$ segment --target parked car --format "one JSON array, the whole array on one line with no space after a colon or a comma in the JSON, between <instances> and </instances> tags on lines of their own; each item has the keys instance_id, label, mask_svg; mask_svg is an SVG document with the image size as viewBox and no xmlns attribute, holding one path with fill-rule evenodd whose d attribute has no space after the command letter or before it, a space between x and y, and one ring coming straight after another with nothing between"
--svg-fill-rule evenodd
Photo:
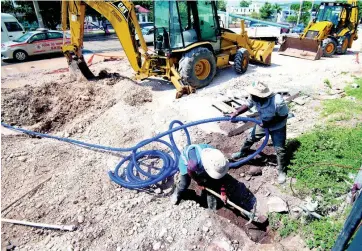
<instances>
[{"instance_id":1,"label":"parked car","mask_svg":"<svg viewBox=\"0 0 362 251\"><path fill-rule=\"evenodd\" d=\"M273 40L277 41L281 33L281 29L280 27L270 26L264 24L256 23L252 23L249 28L246 28L247 33L250 38L258 38L270 40L275 41Z\"/></svg>"},{"instance_id":2,"label":"parked car","mask_svg":"<svg viewBox=\"0 0 362 251\"><path fill-rule=\"evenodd\" d=\"M15 40L6 42L1 44L1 55L2 59L14 59L18 61L23 61L27 60L28 56L43 54L54 53L61 53L61 46L63 43L63 33L55 30L38 29L37 31L33 31L26 33L22 36ZM66 34L66 41L70 43L70 35Z\"/></svg>"},{"instance_id":3,"label":"parked car","mask_svg":"<svg viewBox=\"0 0 362 251\"><path fill-rule=\"evenodd\" d=\"M23 27L14 16L5 13L1 13L1 43L6 42L11 40L16 39L23 35L25 31Z\"/></svg>"},{"instance_id":4,"label":"parked car","mask_svg":"<svg viewBox=\"0 0 362 251\"><path fill-rule=\"evenodd\" d=\"M296 25L292 30L292 33L302 33L303 32L305 28L304 24L300 24Z\"/></svg>"},{"instance_id":5,"label":"parked car","mask_svg":"<svg viewBox=\"0 0 362 251\"><path fill-rule=\"evenodd\" d=\"M277 23L283 25L290 27L288 28L281 28L281 33L289 33L291 31L292 27L293 26L289 23L279 22Z\"/></svg>"},{"instance_id":6,"label":"parked car","mask_svg":"<svg viewBox=\"0 0 362 251\"><path fill-rule=\"evenodd\" d=\"M142 31L142 34L146 43L153 43L154 41L154 26L146 26L144 27L143 27L141 31ZM139 41L137 33L136 35L136 40L139 45Z\"/></svg>"},{"instance_id":7,"label":"parked car","mask_svg":"<svg viewBox=\"0 0 362 251\"><path fill-rule=\"evenodd\" d=\"M153 23L151 22L142 22L144 23L139 23L139 24L141 28L141 29L145 27L153 26Z\"/></svg>"}]
</instances>

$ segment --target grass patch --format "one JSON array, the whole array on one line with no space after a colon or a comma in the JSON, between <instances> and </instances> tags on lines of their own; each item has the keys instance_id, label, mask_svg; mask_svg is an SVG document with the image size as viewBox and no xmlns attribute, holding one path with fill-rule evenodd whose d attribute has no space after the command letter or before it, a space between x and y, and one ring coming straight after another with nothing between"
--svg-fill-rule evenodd
<instances>
[{"instance_id":1,"label":"grass patch","mask_svg":"<svg viewBox=\"0 0 362 251\"><path fill-rule=\"evenodd\" d=\"M332 89L332 86L329 79L326 79L325 78L324 83L328 88Z\"/></svg>"},{"instance_id":2,"label":"grass patch","mask_svg":"<svg viewBox=\"0 0 362 251\"><path fill-rule=\"evenodd\" d=\"M353 119L360 119L362 114L362 88L353 88L349 85L344 89L347 95L356 99L355 101L347 98L330 100L326 100L322 102L322 110L321 117L329 117L327 122L343 121L347 121ZM356 79L356 83L362 86L362 79Z\"/></svg>"},{"instance_id":3,"label":"grass patch","mask_svg":"<svg viewBox=\"0 0 362 251\"><path fill-rule=\"evenodd\" d=\"M294 154L289 167L289 175L298 178L294 187L302 197L309 196L315 199L319 200L319 204L322 205L321 213L325 214L337 207L341 202L335 199L347 193L350 188L348 174L358 172L355 170L343 167L350 167L356 169L360 168L362 156L362 124L356 128L346 128L330 127L322 129L317 129L298 138L300 145L298 149ZM322 200L317 198L323 198Z\"/></svg>"},{"instance_id":4,"label":"grass patch","mask_svg":"<svg viewBox=\"0 0 362 251\"><path fill-rule=\"evenodd\" d=\"M354 82L360 86L359 88L352 88L351 85L348 85L345 89L346 94L349 96L355 97L357 101L362 101L362 79L358 79Z\"/></svg>"}]
</instances>

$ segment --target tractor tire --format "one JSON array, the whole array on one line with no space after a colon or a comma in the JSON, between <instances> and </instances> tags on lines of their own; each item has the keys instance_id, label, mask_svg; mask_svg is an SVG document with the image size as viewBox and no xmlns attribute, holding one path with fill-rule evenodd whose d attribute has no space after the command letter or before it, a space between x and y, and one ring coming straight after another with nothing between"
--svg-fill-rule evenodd
<instances>
[{"instance_id":1,"label":"tractor tire","mask_svg":"<svg viewBox=\"0 0 362 251\"><path fill-rule=\"evenodd\" d=\"M214 55L209 49L202 47L197 47L185 53L182 57L179 62L179 68L178 66L179 73L182 79L191 86L198 89L206 86L210 84L214 77L216 73L216 63Z\"/></svg>"},{"instance_id":2,"label":"tractor tire","mask_svg":"<svg viewBox=\"0 0 362 251\"><path fill-rule=\"evenodd\" d=\"M339 39L339 44L337 48L337 53L340 54L344 54L346 53L348 48L349 42L350 37L348 36L344 36Z\"/></svg>"},{"instance_id":3,"label":"tractor tire","mask_svg":"<svg viewBox=\"0 0 362 251\"><path fill-rule=\"evenodd\" d=\"M323 56L326 57L330 57L335 54L335 53L337 49L337 45L336 41L331 38L328 38L324 40L323 41L322 47L323 51Z\"/></svg>"},{"instance_id":4,"label":"tractor tire","mask_svg":"<svg viewBox=\"0 0 362 251\"><path fill-rule=\"evenodd\" d=\"M28 55L26 51L22 50L16 50L15 52L14 50L13 57L17 62L23 62L27 60L28 59Z\"/></svg>"},{"instance_id":5,"label":"tractor tire","mask_svg":"<svg viewBox=\"0 0 362 251\"><path fill-rule=\"evenodd\" d=\"M249 63L249 53L246 48L242 48L237 51L237 52L234 59L234 68L236 72L236 73L241 74L245 73L247 70Z\"/></svg>"}]
</instances>

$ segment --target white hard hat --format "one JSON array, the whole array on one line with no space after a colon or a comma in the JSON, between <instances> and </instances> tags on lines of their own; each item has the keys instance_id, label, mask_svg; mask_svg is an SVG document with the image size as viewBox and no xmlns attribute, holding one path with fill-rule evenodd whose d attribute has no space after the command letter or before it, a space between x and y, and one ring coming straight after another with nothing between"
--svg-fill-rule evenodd
<instances>
[{"instance_id":1,"label":"white hard hat","mask_svg":"<svg viewBox=\"0 0 362 251\"><path fill-rule=\"evenodd\" d=\"M215 179L219 179L223 177L228 172L229 168L229 163L227 159L222 152L216 149L210 148L206 148L201 151L201 160L203 165L206 172L211 178Z\"/></svg>"}]
</instances>

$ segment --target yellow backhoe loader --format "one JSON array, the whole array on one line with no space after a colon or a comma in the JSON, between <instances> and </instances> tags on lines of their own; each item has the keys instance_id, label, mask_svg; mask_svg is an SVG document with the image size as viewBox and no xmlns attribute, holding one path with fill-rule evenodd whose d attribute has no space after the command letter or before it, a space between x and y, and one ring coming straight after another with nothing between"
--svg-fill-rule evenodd
<instances>
[{"instance_id":1,"label":"yellow backhoe loader","mask_svg":"<svg viewBox=\"0 0 362 251\"><path fill-rule=\"evenodd\" d=\"M280 54L313 60L321 59L321 56L330 57L336 53L339 54L345 54L348 48L352 48L353 41L357 40L357 36L358 32L357 28L359 19L358 12L357 0L348 0L348 3L326 2L322 2L316 17L313 21L312 20L299 37L292 37L286 36L279 50Z\"/></svg>"},{"instance_id":2,"label":"yellow backhoe loader","mask_svg":"<svg viewBox=\"0 0 362 251\"><path fill-rule=\"evenodd\" d=\"M201 88L208 85L214 77L217 68L222 68L228 66L230 61L234 62L235 72L242 74L248 69L249 60L263 64L270 65L274 42L249 39L242 23L241 33L238 34L220 27L215 1L154 1L154 44L155 50L151 52L147 47L140 28L133 3L129 1L70 1L62 0L62 28L64 32L70 25L71 39L70 44L63 43L62 50L72 68L76 67L88 79L95 78L84 60L82 53L84 29L85 7L89 6L104 16L113 26L131 66L136 73L136 79L142 80L153 76L162 77L171 81L177 90L176 98L195 92L195 88ZM139 43L135 38L137 33Z\"/></svg>"}]
</instances>

